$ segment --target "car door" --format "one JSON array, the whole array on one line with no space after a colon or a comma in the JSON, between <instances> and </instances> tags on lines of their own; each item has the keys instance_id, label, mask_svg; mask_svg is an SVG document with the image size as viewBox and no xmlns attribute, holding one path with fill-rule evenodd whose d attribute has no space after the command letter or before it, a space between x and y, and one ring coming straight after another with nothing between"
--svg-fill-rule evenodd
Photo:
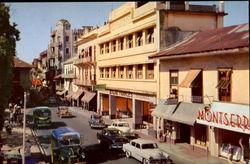
<instances>
[{"instance_id":1,"label":"car door","mask_svg":"<svg viewBox=\"0 0 250 164\"><path fill-rule=\"evenodd\" d=\"M141 148L139 143L136 143L135 146L134 152L134 156L137 160L142 161L141 155L140 150L141 152Z\"/></svg>"}]
</instances>

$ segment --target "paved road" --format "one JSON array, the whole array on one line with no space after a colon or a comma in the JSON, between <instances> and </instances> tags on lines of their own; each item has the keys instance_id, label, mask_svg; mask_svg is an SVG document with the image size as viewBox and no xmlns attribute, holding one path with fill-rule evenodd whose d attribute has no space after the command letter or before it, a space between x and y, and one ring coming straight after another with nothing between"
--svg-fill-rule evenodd
<instances>
[{"instance_id":1,"label":"paved road","mask_svg":"<svg viewBox=\"0 0 250 164\"><path fill-rule=\"evenodd\" d=\"M88 122L89 116L82 113L73 111L72 110L72 114L75 116L71 118L59 118L56 114L57 108L51 108L52 112L52 121L55 122L56 126L67 126L71 127L77 131L82 135L83 135L85 140L84 145L86 151L86 157L87 163L94 164L100 163L109 164L137 164L141 162L131 158L126 158L124 153L121 151L114 150L110 151L109 150L105 148L100 146L97 141L96 134L96 133L101 130L92 129L89 127Z\"/></svg>"}]
</instances>

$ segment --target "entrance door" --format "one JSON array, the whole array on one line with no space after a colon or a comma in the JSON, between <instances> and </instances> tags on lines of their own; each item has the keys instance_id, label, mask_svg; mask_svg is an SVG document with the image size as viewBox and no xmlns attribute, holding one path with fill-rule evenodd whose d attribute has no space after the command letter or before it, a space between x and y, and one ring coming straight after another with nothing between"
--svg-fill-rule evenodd
<instances>
[{"instance_id":1,"label":"entrance door","mask_svg":"<svg viewBox=\"0 0 250 164\"><path fill-rule=\"evenodd\" d=\"M190 136L191 130L189 125L184 124L180 124L180 142L184 142L190 144Z\"/></svg>"}]
</instances>

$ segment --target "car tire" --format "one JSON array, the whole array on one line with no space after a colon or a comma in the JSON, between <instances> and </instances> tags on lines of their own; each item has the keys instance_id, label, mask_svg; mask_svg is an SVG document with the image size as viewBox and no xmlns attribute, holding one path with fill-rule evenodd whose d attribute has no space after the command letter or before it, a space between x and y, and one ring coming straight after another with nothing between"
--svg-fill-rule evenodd
<instances>
[{"instance_id":1,"label":"car tire","mask_svg":"<svg viewBox=\"0 0 250 164\"><path fill-rule=\"evenodd\" d=\"M131 154L129 151L126 151L125 153L127 158L130 158Z\"/></svg>"}]
</instances>

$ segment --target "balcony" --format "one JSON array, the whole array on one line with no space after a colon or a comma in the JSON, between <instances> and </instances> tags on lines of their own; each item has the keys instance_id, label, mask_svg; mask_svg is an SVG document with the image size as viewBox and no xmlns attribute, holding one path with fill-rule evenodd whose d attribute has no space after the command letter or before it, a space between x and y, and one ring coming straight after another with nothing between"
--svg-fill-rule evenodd
<instances>
[{"instance_id":1,"label":"balcony","mask_svg":"<svg viewBox=\"0 0 250 164\"><path fill-rule=\"evenodd\" d=\"M189 102L196 103L211 104L212 102L213 100L214 102L214 97L212 96L190 96L182 95L178 95L178 97L173 97L173 95L167 95L167 100L171 102L171 103L174 102L174 103L179 102Z\"/></svg>"},{"instance_id":2,"label":"balcony","mask_svg":"<svg viewBox=\"0 0 250 164\"><path fill-rule=\"evenodd\" d=\"M75 85L85 86L89 86L96 85L96 81L94 80L86 80L74 79L73 81Z\"/></svg>"},{"instance_id":3,"label":"balcony","mask_svg":"<svg viewBox=\"0 0 250 164\"><path fill-rule=\"evenodd\" d=\"M75 65L80 65L89 64L93 62L92 57L91 56L87 56L89 57L79 58L72 63Z\"/></svg>"}]
</instances>

